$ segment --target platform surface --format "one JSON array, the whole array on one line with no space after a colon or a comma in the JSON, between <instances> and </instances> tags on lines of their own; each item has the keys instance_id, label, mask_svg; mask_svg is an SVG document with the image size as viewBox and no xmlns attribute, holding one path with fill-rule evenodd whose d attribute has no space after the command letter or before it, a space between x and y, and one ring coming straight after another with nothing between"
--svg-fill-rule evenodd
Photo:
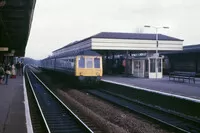
<instances>
[{"instance_id":1,"label":"platform surface","mask_svg":"<svg viewBox=\"0 0 200 133\"><path fill-rule=\"evenodd\" d=\"M113 81L115 82L129 85L143 88L147 89L152 90L173 94L182 96L196 99L200 99L200 79L198 78L196 78L196 82L195 84L192 82L190 83L189 84L187 79L184 83L171 80L169 80L168 76L166 76L161 79L157 79L139 78L130 77L116 76L110 76L106 75L104 76L103 76L102 80L109 81Z\"/></svg>"},{"instance_id":2,"label":"platform surface","mask_svg":"<svg viewBox=\"0 0 200 133\"><path fill-rule=\"evenodd\" d=\"M0 133L26 133L27 131L26 132L25 114L24 99L23 84L23 80L22 76L19 76L15 79L9 79L8 81L8 85L6 85L0 84Z\"/></svg>"}]
</instances>

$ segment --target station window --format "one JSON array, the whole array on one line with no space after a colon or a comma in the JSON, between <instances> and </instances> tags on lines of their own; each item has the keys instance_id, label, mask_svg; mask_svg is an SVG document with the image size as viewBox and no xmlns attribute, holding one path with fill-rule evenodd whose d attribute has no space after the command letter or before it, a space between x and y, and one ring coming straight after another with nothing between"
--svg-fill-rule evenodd
<instances>
[{"instance_id":1,"label":"station window","mask_svg":"<svg viewBox=\"0 0 200 133\"><path fill-rule=\"evenodd\" d=\"M150 72L155 72L155 59L150 59Z\"/></svg>"},{"instance_id":2,"label":"station window","mask_svg":"<svg viewBox=\"0 0 200 133\"><path fill-rule=\"evenodd\" d=\"M159 72L161 72L161 59L157 59L158 71Z\"/></svg>"},{"instance_id":3,"label":"station window","mask_svg":"<svg viewBox=\"0 0 200 133\"><path fill-rule=\"evenodd\" d=\"M78 64L79 68L85 68L85 58L84 57L80 57L78 61Z\"/></svg>"},{"instance_id":4,"label":"station window","mask_svg":"<svg viewBox=\"0 0 200 133\"><path fill-rule=\"evenodd\" d=\"M93 68L93 58L86 58L86 67L89 68Z\"/></svg>"},{"instance_id":5,"label":"station window","mask_svg":"<svg viewBox=\"0 0 200 133\"><path fill-rule=\"evenodd\" d=\"M100 68L100 58L94 58L94 68Z\"/></svg>"},{"instance_id":6,"label":"station window","mask_svg":"<svg viewBox=\"0 0 200 133\"><path fill-rule=\"evenodd\" d=\"M134 64L134 68L137 69L141 69L141 62L139 61L135 61Z\"/></svg>"},{"instance_id":7,"label":"station window","mask_svg":"<svg viewBox=\"0 0 200 133\"><path fill-rule=\"evenodd\" d=\"M149 68L149 64L148 60L145 60L145 72L148 72Z\"/></svg>"}]
</instances>

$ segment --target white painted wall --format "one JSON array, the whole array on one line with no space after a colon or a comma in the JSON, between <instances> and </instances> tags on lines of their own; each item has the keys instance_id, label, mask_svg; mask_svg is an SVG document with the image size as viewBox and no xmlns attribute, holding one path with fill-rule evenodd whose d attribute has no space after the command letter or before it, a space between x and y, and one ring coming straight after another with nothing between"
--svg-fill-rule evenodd
<instances>
[{"instance_id":1,"label":"white painted wall","mask_svg":"<svg viewBox=\"0 0 200 133\"><path fill-rule=\"evenodd\" d=\"M86 50L126 50L141 50L145 51L152 50L156 50L156 41L154 40L142 40L124 39L114 39L96 38L92 38L70 46L53 52L54 55L57 55L62 54L68 52L76 52ZM183 41L164 41L160 40L159 43L158 50L168 51L181 50L183 49Z\"/></svg>"},{"instance_id":2,"label":"white painted wall","mask_svg":"<svg viewBox=\"0 0 200 133\"><path fill-rule=\"evenodd\" d=\"M156 41L154 40L142 40L124 39L110 39L96 38L92 38L92 42L91 47L93 50L127 50L156 50ZM183 41L159 41L158 51L159 50L166 50L164 51L182 50L183 48Z\"/></svg>"}]
</instances>

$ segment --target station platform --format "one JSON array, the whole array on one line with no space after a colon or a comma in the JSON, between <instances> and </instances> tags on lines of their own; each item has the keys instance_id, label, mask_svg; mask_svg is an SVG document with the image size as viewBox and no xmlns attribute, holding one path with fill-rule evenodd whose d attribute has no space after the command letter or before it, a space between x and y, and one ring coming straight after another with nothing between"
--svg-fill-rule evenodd
<instances>
[{"instance_id":1,"label":"station platform","mask_svg":"<svg viewBox=\"0 0 200 133\"><path fill-rule=\"evenodd\" d=\"M150 91L158 92L160 93L183 97L183 98L196 99L199 101L200 99L200 78L196 78L196 83L194 84L193 82L189 83L187 82L189 81L181 82L170 80L169 80L168 76L165 76L161 79L154 79L142 78L126 77L119 75L111 76L105 75L104 77L103 75L102 81L109 82L116 84L118 84L128 86L135 88L142 89Z\"/></svg>"},{"instance_id":2,"label":"station platform","mask_svg":"<svg viewBox=\"0 0 200 133\"><path fill-rule=\"evenodd\" d=\"M27 132L26 125L25 111L24 100L23 78L23 77L18 75L16 79L10 79L9 77L8 84L9 85L0 84L0 133L17 133L15 132L21 133L25 133Z\"/></svg>"}]
</instances>

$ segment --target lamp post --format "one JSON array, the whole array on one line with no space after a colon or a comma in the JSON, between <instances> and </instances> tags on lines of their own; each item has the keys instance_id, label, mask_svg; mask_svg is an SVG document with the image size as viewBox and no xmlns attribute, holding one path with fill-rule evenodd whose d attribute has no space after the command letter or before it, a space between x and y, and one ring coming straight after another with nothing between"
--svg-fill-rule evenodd
<instances>
[{"instance_id":1,"label":"lamp post","mask_svg":"<svg viewBox=\"0 0 200 133\"><path fill-rule=\"evenodd\" d=\"M165 29L169 29L169 27L163 26L164 27L159 27L155 26L145 25L144 27L148 28L152 28L151 27L155 29L156 29L156 59L155 63L156 67L156 80L157 78L158 68L157 57L159 56L158 53L158 44L159 46L158 39L159 41L158 34L158 29L162 29L161 28Z\"/></svg>"}]
</instances>

